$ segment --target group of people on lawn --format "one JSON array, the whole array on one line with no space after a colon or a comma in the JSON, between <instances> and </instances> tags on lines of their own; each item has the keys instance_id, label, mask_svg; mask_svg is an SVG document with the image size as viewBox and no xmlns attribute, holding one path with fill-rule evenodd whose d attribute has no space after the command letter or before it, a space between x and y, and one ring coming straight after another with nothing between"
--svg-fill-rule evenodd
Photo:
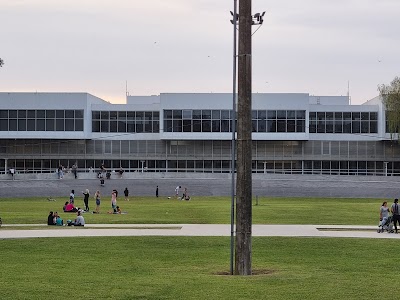
<instances>
[{"instance_id":1,"label":"group of people on lawn","mask_svg":"<svg viewBox=\"0 0 400 300\"><path fill-rule=\"evenodd\" d=\"M67 223L66 225L71 226L84 226L85 222L84 218L82 214L89 211L89 201L90 193L88 189L84 190L86 191L82 191L84 203L84 209L79 209L81 208L75 206L75 191L71 190L69 201L66 201L63 207L63 213L76 213L77 215L76 219ZM107 212L110 214L123 214L120 208L117 204L118 191L114 189L111 194L111 206L112 210ZM47 224L50 225L56 225L63 226L64 222L63 221L57 212L50 211ZM99 214L100 212L101 198L100 191L97 190L94 197L96 204L96 209L91 213L95 214ZM125 200L129 201L129 191L126 187L124 191Z\"/></svg>"}]
</instances>

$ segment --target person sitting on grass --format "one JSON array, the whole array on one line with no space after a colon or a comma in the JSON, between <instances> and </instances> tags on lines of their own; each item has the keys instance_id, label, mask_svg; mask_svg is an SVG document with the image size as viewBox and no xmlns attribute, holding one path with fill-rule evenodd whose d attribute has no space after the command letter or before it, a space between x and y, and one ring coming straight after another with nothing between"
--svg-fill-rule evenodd
<instances>
[{"instance_id":1,"label":"person sitting on grass","mask_svg":"<svg viewBox=\"0 0 400 300\"><path fill-rule=\"evenodd\" d=\"M119 206L115 206L117 207L112 210L114 211L110 211L107 213L112 214L121 214L122 212Z\"/></svg>"},{"instance_id":2,"label":"person sitting on grass","mask_svg":"<svg viewBox=\"0 0 400 300\"><path fill-rule=\"evenodd\" d=\"M54 216L53 211L50 211L48 217L47 225L55 225L54 220Z\"/></svg>"},{"instance_id":3,"label":"person sitting on grass","mask_svg":"<svg viewBox=\"0 0 400 300\"><path fill-rule=\"evenodd\" d=\"M61 217L59 216L58 212L56 212L54 213L54 217L53 221L55 225L59 226L63 226L63 221Z\"/></svg>"},{"instance_id":4,"label":"person sitting on grass","mask_svg":"<svg viewBox=\"0 0 400 300\"><path fill-rule=\"evenodd\" d=\"M77 218L73 221L75 222L68 222L68 226L83 226L85 225L85 221L79 210L77 213Z\"/></svg>"},{"instance_id":5,"label":"person sitting on grass","mask_svg":"<svg viewBox=\"0 0 400 300\"><path fill-rule=\"evenodd\" d=\"M76 212L79 210L73 205L75 204L70 203L67 201L64 206L63 209L64 212Z\"/></svg>"}]
</instances>

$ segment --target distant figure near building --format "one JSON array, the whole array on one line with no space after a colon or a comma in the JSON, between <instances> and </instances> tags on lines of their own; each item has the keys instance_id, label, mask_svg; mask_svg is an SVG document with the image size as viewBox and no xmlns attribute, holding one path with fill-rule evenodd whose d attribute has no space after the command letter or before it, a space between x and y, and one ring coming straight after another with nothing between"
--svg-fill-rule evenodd
<instances>
[{"instance_id":1,"label":"distant figure near building","mask_svg":"<svg viewBox=\"0 0 400 300\"><path fill-rule=\"evenodd\" d=\"M74 204L74 196L75 198L74 192L75 194L74 190L71 190L69 202L72 204Z\"/></svg>"},{"instance_id":2,"label":"distant figure near building","mask_svg":"<svg viewBox=\"0 0 400 300\"><path fill-rule=\"evenodd\" d=\"M105 185L105 181L102 173L98 173L100 174L98 175L100 180L100 185L103 186Z\"/></svg>"},{"instance_id":3,"label":"distant figure near building","mask_svg":"<svg viewBox=\"0 0 400 300\"><path fill-rule=\"evenodd\" d=\"M190 197L187 189L185 186L184 190L181 200L184 200L189 201L190 199Z\"/></svg>"},{"instance_id":4,"label":"distant figure near building","mask_svg":"<svg viewBox=\"0 0 400 300\"><path fill-rule=\"evenodd\" d=\"M12 180L14 180L15 170L14 168L10 168L9 171L12 177Z\"/></svg>"},{"instance_id":5,"label":"distant figure near building","mask_svg":"<svg viewBox=\"0 0 400 300\"><path fill-rule=\"evenodd\" d=\"M159 195L159 188L157 184L156 191L156 196L158 199Z\"/></svg>"},{"instance_id":6,"label":"distant figure near building","mask_svg":"<svg viewBox=\"0 0 400 300\"><path fill-rule=\"evenodd\" d=\"M58 178L61 179L63 178L63 166L61 165L60 164L57 170L58 174Z\"/></svg>"},{"instance_id":7,"label":"distant figure near building","mask_svg":"<svg viewBox=\"0 0 400 300\"><path fill-rule=\"evenodd\" d=\"M126 187L124 191L125 199L125 201L129 201L129 197L128 199L129 195L129 191L127 187Z\"/></svg>"},{"instance_id":8,"label":"distant figure near building","mask_svg":"<svg viewBox=\"0 0 400 300\"><path fill-rule=\"evenodd\" d=\"M74 164L72 166L72 173L74 174L74 178L77 179L77 166L78 165Z\"/></svg>"},{"instance_id":9,"label":"distant figure near building","mask_svg":"<svg viewBox=\"0 0 400 300\"><path fill-rule=\"evenodd\" d=\"M179 197L179 193L181 186L177 186L175 189L175 195L177 199L181 198Z\"/></svg>"}]
</instances>

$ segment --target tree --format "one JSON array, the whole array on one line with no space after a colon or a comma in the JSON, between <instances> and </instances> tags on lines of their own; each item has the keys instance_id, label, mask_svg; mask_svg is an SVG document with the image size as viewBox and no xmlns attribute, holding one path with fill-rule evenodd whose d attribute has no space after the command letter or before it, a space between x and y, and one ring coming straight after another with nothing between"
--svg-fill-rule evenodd
<instances>
[{"instance_id":1,"label":"tree","mask_svg":"<svg viewBox=\"0 0 400 300\"><path fill-rule=\"evenodd\" d=\"M378 90L380 93L381 98L386 110L386 117L388 129L391 135L391 139L396 133L399 139L400 137L400 77L396 76L389 85L382 84L378 86Z\"/></svg>"},{"instance_id":2,"label":"tree","mask_svg":"<svg viewBox=\"0 0 400 300\"><path fill-rule=\"evenodd\" d=\"M3 58L2 60L0 57L0 66L1 68L4 64Z\"/></svg>"}]
</instances>

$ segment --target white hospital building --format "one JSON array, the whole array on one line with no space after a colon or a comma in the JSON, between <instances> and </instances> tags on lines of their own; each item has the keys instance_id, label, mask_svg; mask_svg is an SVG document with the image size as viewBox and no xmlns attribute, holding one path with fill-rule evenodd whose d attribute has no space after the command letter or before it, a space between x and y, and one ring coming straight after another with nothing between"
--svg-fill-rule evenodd
<instances>
[{"instance_id":1,"label":"white hospital building","mask_svg":"<svg viewBox=\"0 0 400 300\"><path fill-rule=\"evenodd\" d=\"M112 104L87 93L11 93L1 92L0 100L0 172L4 174L12 167L19 173L53 173L59 165L70 167L76 163L80 172L99 168L101 164L112 171L123 168L125 172L202 173L231 173L231 149L232 93L165 93L155 96L127 96L127 104ZM400 148L397 141L392 141L386 127L385 111L379 96L361 105L350 105L348 96L314 96L304 93L283 93L275 94L257 93L252 96L253 147L252 156L254 173L318 174L345 175L400 175Z\"/></svg>"}]
</instances>

